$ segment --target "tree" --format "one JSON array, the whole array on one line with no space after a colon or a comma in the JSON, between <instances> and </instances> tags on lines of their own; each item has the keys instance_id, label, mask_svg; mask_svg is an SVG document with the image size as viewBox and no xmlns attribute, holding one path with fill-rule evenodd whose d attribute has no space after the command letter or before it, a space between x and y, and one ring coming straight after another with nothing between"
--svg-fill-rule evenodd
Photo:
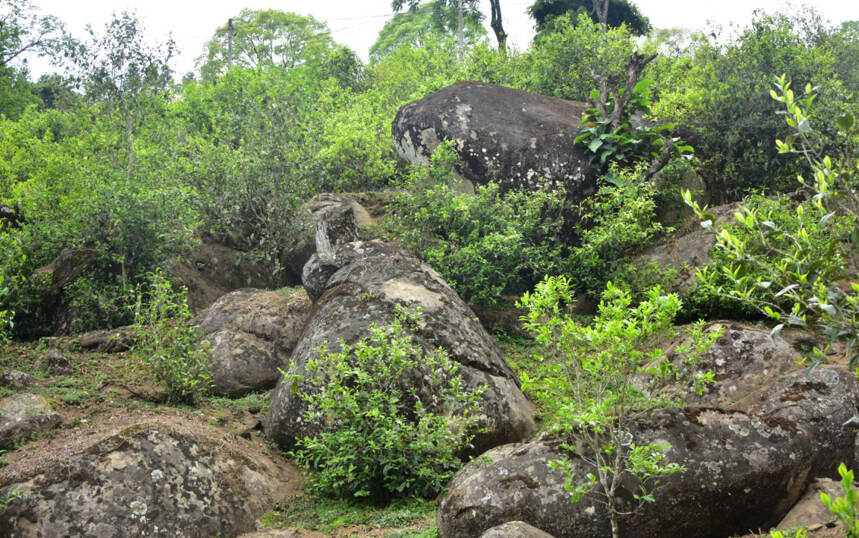
<instances>
[{"instance_id":1,"label":"tree","mask_svg":"<svg viewBox=\"0 0 859 538\"><path fill-rule=\"evenodd\" d=\"M175 43L170 39L162 43L149 44L143 38L143 27L134 15L124 11L107 23L103 33L99 35L89 26L90 41L78 49L76 59L79 81L84 87L87 99L94 103L100 103L107 114L113 113L116 120L123 124L123 139L126 150L127 171L129 175L134 161L134 136L140 125L152 111L154 103L166 96L172 85L172 73L169 62L175 51Z\"/></svg>"},{"instance_id":2,"label":"tree","mask_svg":"<svg viewBox=\"0 0 859 538\"><path fill-rule=\"evenodd\" d=\"M0 68L9 67L10 63L32 52L39 54L54 54L59 50L64 37L63 24L54 16L40 16L29 0L5 0L0 7Z\"/></svg>"},{"instance_id":3,"label":"tree","mask_svg":"<svg viewBox=\"0 0 859 538\"><path fill-rule=\"evenodd\" d=\"M490 0L490 26L495 34L499 50L506 51L506 43L507 35L503 28L502 18L500 4L500 0ZM445 5L449 10L457 12L461 9L464 14L479 14L477 0L436 0L433 2L437 14L442 13L442 9ZM405 5L411 10L416 10L421 0L392 0L392 8L396 11L401 11Z\"/></svg>"},{"instance_id":4,"label":"tree","mask_svg":"<svg viewBox=\"0 0 859 538\"><path fill-rule=\"evenodd\" d=\"M575 503L588 494L604 505L609 513L613 538L618 538L620 517L634 514L646 502L654 502L653 493L662 477L686 470L675 462L665 462L665 448L656 444L640 445L635 444L635 425L655 408L681 404L688 386L700 394L712 379L712 373L697 373L701 357L721 335L719 331L705 332L700 322L689 331L690 343L674 349L680 360L673 359L653 344L655 337L673 333L672 323L682 304L675 294L663 294L659 287L650 289L645 300L633 307L630 294L608 282L592 325L585 325L564 311L575 296L568 280L563 276L547 278L522 297L521 306L529 311L524 317L526 329L533 333L544 353L540 360L549 365L545 392L540 395L558 409L558 422L553 431L565 442L560 446L583 462L592 470L583 477L576 475L570 457L552 463L568 476L565 486ZM640 381L649 377L645 391L641 390Z\"/></svg>"},{"instance_id":5,"label":"tree","mask_svg":"<svg viewBox=\"0 0 859 538\"><path fill-rule=\"evenodd\" d=\"M204 53L197 61L203 79L212 79L223 73L230 65L249 67L259 67L272 65L287 68L293 68L313 60L317 60L335 46L327 26L312 17L278 10L255 10L245 9L218 29L206 45Z\"/></svg>"},{"instance_id":6,"label":"tree","mask_svg":"<svg viewBox=\"0 0 859 538\"><path fill-rule=\"evenodd\" d=\"M370 48L370 60L376 62L387 55L400 46L407 45L418 47L431 35L456 35L458 28L458 10L454 9L442 0L435 0L394 16L394 18L387 22L380 32L375 43ZM486 31L481 22L483 17L479 11L470 11L463 16L463 36L466 47L472 46L486 35Z\"/></svg>"},{"instance_id":7,"label":"tree","mask_svg":"<svg viewBox=\"0 0 859 538\"><path fill-rule=\"evenodd\" d=\"M555 17L569 12L574 15L580 12L587 14L594 22L600 22L599 9L592 0L537 0L528 9L528 13L535 20L538 34L547 27L547 23ZM639 12L638 8L629 0L611 0L608 4L605 20L609 27L616 28L625 23L630 31L637 35L645 35L650 31L651 27L649 20Z\"/></svg>"},{"instance_id":8,"label":"tree","mask_svg":"<svg viewBox=\"0 0 859 538\"><path fill-rule=\"evenodd\" d=\"M54 17L40 15L28 0L4 0L0 5L0 113L9 117L17 117L29 104L38 103L38 97L34 95L27 80L26 60L30 54L57 56L65 49L63 45L67 39L60 21Z\"/></svg>"}]
</instances>

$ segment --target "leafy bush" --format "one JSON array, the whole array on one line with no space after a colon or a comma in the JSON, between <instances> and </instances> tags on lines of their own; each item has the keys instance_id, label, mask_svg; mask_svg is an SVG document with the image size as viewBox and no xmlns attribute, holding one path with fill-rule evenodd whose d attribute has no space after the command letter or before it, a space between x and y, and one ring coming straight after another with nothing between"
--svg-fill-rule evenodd
<instances>
[{"instance_id":1,"label":"leafy bush","mask_svg":"<svg viewBox=\"0 0 859 538\"><path fill-rule=\"evenodd\" d=\"M815 98L808 85L804 99L797 99L784 75L777 80L772 96L787 108L786 122L795 130L784 142L776 141L782 153L801 152L813 171L813 184L800 176L801 193L807 197L798 202L760 200L747 205L735 214L736 223L718 230L716 246L723 260L718 277L709 269L700 271L700 279L712 292L745 302L776 321L775 334L787 325L812 328L832 342L842 341L853 366L859 358L856 348L859 341L859 288L854 271L859 264L859 196L856 191L859 130L852 114L845 114L836 119L838 155L834 160L821 152L826 144L804 113L804 105L810 104ZM703 225L712 226L712 217L695 203L688 192L683 196L704 221Z\"/></svg>"},{"instance_id":2,"label":"leafy bush","mask_svg":"<svg viewBox=\"0 0 859 538\"><path fill-rule=\"evenodd\" d=\"M393 205L391 227L394 234L441 274L463 299L474 304L494 304L502 294L520 292L531 287L546 274L559 274L565 265L562 247L555 242L563 226L562 219L549 217L557 214L562 202L560 194L555 192L501 192L497 184L477 186L473 195L455 192L454 186L453 164L457 158L448 141L434 152L429 169L416 168L407 189L400 192Z\"/></svg>"},{"instance_id":3,"label":"leafy bush","mask_svg":"<svg viewBox=\"0 0 859 538\"><path fill-rule=\"evenodd\" d=\"M477 427L480 390L466 390L456 364L441 350L425 352L413 340L408 327L420 323L419 317L399 309L397 320L389 327L372 326L369 336L352 345L341 344L341 352L328 354L321 350L318 357L308 362L306 375L302 382L307 388L297 394L309 405L305 420L322 426L322 433L300 439L294 456L299 463L317 471L310 486L314 491L341 496L407 496L413 494L428 497L438 493L461 464L460 455L468 447Z\"/></svg>"},{"instance_id":4,"label":"leafy bush","mask_svg":"<svg viewBox=\"0 0 859 538\"><path fill-rule=\"evenodd\" d=\"M592 21L586 13L580 13L574 21L570 13L552 19L535 39L532 49L522 57L521 62L515 72L516 86L538 93L566 99L585 101L594 87L595 76L601 75L612 81L626 81L626 62L634 50L634 43L626 26L611 28L604 35L600 25Z\"/></svg>"},{"instance_id":5,"label":"leafy bush","mask_svg":"<svg viewBox=\"0 0 859 538\"><path fill-rule=\"evenodd\" d=\"M659 287L651 289L641 303L634 307L629 293L608 282L599 307L599 313L590 326L584 325L565 313L562 308L573 300L573 290L565 277L552 277L540 283L533 294L526 292L520 303L528 309L525 327L533 333L544 350L548 373L543 381L545 389L540 397L552 400L557 413L554 431L567 441L563 447L579 456L595 470L584 479L572 476L573 468L568 458L554 463L568 474L567 487L574 503L592 491L607 508L611 518L613 536L617 537L617 522L619 515L636 511L642 503L654 501L652 493L661 477L685 470L676 463L664 463L664 448L654 445L638 446L632 440L632 425L654 407L679 404L688 384L700 392L713 375L696 373L701 357L719 336L718 331L704 334L701 324L691 330L693 344L678 351L684 360L671 361L661 349L650 349L649 343L654 336L672 332L672 323L682 304L674 294L664 295ZM640 489L631 492L633 499L624 501L619 491L626 478L632 478ZM636 385L645 374L652 376L646 392Z\"/></svg>"},{"instance_id":6,"label":"leafy bush","mask_svg":"<svg viewBox=\"0 0 859 538\"><path fill-rule=\"evenodd\" d=\"M136 343L132 352L147 364L156 382L163 384L171 401L179 403L193 403L208 392L212 379L209 347L198 344L198 334L190 322L193 318L187 303L187 290L174 291L171 282L157 271L150 275L150 284L147 294L138 293L135 320Z\"/></svg>"},{"instance_id":7,"label":"leafy bush","mask_svg":"<svg viewBox=\"0 0 859 538\"><path fill-rule=\"evenodd\" d=\"M654 184L641 182L638 177L639 171L619 171L615 169L596 194L588 198L579 205L581 219L575 224L580 243L571 249L568 259L576 261L569 264L568 273L578 291L597 297L609 280L630 285L635 290L643 290L664 279L655 270L650 271L645 267L633 267L630 261L630 256L647 244L662 235L672 231L671 227L665 227L656 220L656 204L657 188Z\"/></svg>"},{"instance_id":8,"label":"leafy bush","mask_svg":"<svg viewBox=\"0 0 859 538\"><path fill-rule=\"evenodd\" d=\"M849 93L857 88L845 88L838 76L838 65L833 54L831 30L825 27L815 12L808 10L794 13L767 15L757 11L752 21L734 40L714 38L710 41L697 40L686 56L664 59L675 68L663 65L653 73L661 92L653 111L658 120L691 127L696 133L687 137L694 146L700 163L699 171L713 200L720 202L737 200L752 190L767 193L793 191L793 180L798 173L808 173L806 163L782 156L772 144L773 140L786 137L789 130L778 113L778 105L768 97L772 73L791 73L795 85L802 88L808 83L816 87L827 105L805 111L814 119L828 126L850 101Z\"/></svg>"},{"instance_id":9,"label":"leafy bush","mask_svg":"<svg viewBox=\"0 0 859 538\"><path fill-rule=\"evenodd\" d=\"M621 88L607 96L607 102L584 111L581 122L582 132L575 138L574 142L583 146L590 158L591 162L606 170L611 163L616 163L622 166L632 166L639 163L645 163L651 165L646 173L648 178L664 167L670 158L692 153L692 147L666 135L665 132L673 128L671 124L652 126L643 117L650 114L652 79L642 78L632 87L628 100L625 94L628 88ZM601 98L599 90L593 90L590 95L592 103Z\"/></svg>"},{"instance_id":10,"label":"leafy bush","mask_svg":"<svg viewBox=\"0 0 859 538\"><path fill-rule=\"evenodd\" d=\"M841 478L841 488L844 496L834 499L821 490L820 497L823 503L838 519L843 530L848 538L859 538L859 492L854 488L853 483L854 474L852 470L847 470L846 465L842 462L837 469Z\"/></svg>"}]
</instances>

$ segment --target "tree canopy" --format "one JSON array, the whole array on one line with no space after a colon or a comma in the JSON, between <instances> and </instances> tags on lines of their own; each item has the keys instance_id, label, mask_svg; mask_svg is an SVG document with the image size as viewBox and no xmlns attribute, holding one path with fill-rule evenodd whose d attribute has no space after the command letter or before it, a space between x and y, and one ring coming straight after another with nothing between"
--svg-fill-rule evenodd
<instances>
[{"instance_id":1,"label":"tree canopy","mask_svg":"<svg viewBox=\"0 0 859 538\"><path fill-rule=\"evenodd\" d=\"M586 13L594 22L598 22L592 0L536 0L528 9L528 13L535 21L538 33L545 29L549 21L558 16L567 13L571 13L575 16L578 12ZM646 35L651 28L648 18L641 14L636 5L629 0L610 0L607 15L607 25L615 28L625 24L632 33L638 35Z\"/></svg>"},{"instance_id":2,"label":"tree canopy","mask_svg":"<svg viewBox=\"0 0 859 538\"><path fill-rule=\"evenodd\" d=\"M431 35L456 35L458 30L458 11L442 0L435 0L398 14L385 24L378 36L376 41L370 48L370 60L375 62L384 57L400 46L419 47ZM470 9L463 16L463 35L466 46L473 45L488 34L482 24L483 16L478 10Z\"/></svg>"},{"instance_id":3,"label":"tree canopy","mask_svg":"<svg viewBox=\"0 0 859 538\"><path fill-rule=\"evenodd\" d=\"M219 27L206 45L204 53L197 61L203 78L213 78L223 73L230 64L245 67L258 67L270 65L292 68L319 57L335 46L327 25L309 16L275 10L256 10L244 9L227 23Z\"/></svg>"}]
</instances>

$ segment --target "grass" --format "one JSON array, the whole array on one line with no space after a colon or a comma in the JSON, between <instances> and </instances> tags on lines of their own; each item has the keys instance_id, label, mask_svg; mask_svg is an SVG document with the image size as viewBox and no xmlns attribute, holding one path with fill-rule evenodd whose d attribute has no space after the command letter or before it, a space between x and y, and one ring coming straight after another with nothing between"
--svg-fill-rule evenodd
<instances>
[{"instance_id":1,"label":"grass","mask_svg":"<svg viewBox=\"0 0 859 538\"><path fill-rule=\"evenodd\" d=\"M434 523L437 506L435 502L416 498L395 501L386 506L378 506L371 503L308 496L304 496L293 500L286 505L280 505L278 509L262 516L263 528L292 527L325 532L331 532L342 527L367 527L392 531L385 536L421 538L429 538L438 536ZM428 523L428 528L408 528L422 523Z\"/></svg>"}]
</instances>

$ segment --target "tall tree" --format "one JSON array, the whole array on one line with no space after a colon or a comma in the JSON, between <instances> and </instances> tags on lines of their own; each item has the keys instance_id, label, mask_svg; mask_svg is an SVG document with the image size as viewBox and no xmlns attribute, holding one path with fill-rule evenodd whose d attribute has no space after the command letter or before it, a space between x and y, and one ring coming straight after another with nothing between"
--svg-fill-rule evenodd
<instances>
[{"instance_id":1,"label":"tall tree","mask_svg":"<svg viewBox=\"0 0 859 538\"><path fill-rule=\"evenodd\" d=\"M503 51L506 50L506 43L507 35L503 28L500 4L500 0L490 0L490 26L495 34L499 49ZM461 8L464 14L479 14L478 0L436 0L434 3L436 7L436 13L441 13L441 7L446 7L450 10L458 12ZM411 10L417 9L421 0L392 0L392 9L399 11L406 7Z\"/></svg>"},{"instance_id":2,"label":"tall tree","mask_svg":"<svg viewBox=\"0 0 859 538\"><path fill-rule=\"evenodd\" d=\"M163 102L172 85L172 73L169 62L175 51L175 43L169 39L165 42L152 44L143 39L144 31L135 15L125 12L114 16L100 34L88 26L90 37L87 43L80 47L75 58L79 80L89 101L97 104L106 115L122 125L124 148L126 154L127 172L130 177L134 161L134 138L141 125Z\"/></svg>"},{"instance_id":3,"label":"tall tree","mask_svg":"<svg viewBox=\"0 0 859 538\"><path fill-rule=\"evenodd\" d=\"M257 67L271 65L291 68L319 58L335 46L327 26L312 17L275 10L255 10L245 9L217 30L206 46L203 56L197 60L203 78L213 78L223 73L230 64L247 67Z\"/></svg>"},{"instance_id":4,"label":"tall tree","mask_svg":"<svg viewBox=\"0 0 859 538\"><path fill-rule=\"evenodd\" d=\"M10 117L17 117L29 104L38 103L39 99L31 90L31 86L27 79L27 59L33 55L57 57L65 44L67 37L60 22L56 17L41 15L29 0L0 0L0 114Z\"/></svg>"},{"instance_id":5,"label":"tall tree","mask_svg":"<svg viewBox=\"0 0 859 538\"><path fill-rule=\"evenodd\" d=\"M399 47L405 45L418 46L430 36L436 35L453 36L458 33L458 10L453 9L442 1L436 0L398 14L385 24L378 36L376 41L370 48L370 59L375 62L386 56ZM482 24L482 14L477 11L470 11L463 16L463 38L467 46L473 45L486 35L486 31Z\"/></svg>"},{"instance_id":6,"label":"tall tree","mask_svg":"<svg viewBox=\"0 0 859 538\"><path fill-rule=\"evenodd\" d=\"M551 19L568 12L575 14L579 12L584 12L595 22L601 22L600 11L606 6L601 2L594 2L590 0L536 0L528 9L528 13L535 21L538 33L542 31ZM633 33L639 35L645 35L650 31L651 27L649 20L641 14L636 5L629 0L612 0L608 3L607 10L603 14L605 22L609 27L618 27L622 24L626 24L627 28Z\"/></svg>"}]
</instances>

